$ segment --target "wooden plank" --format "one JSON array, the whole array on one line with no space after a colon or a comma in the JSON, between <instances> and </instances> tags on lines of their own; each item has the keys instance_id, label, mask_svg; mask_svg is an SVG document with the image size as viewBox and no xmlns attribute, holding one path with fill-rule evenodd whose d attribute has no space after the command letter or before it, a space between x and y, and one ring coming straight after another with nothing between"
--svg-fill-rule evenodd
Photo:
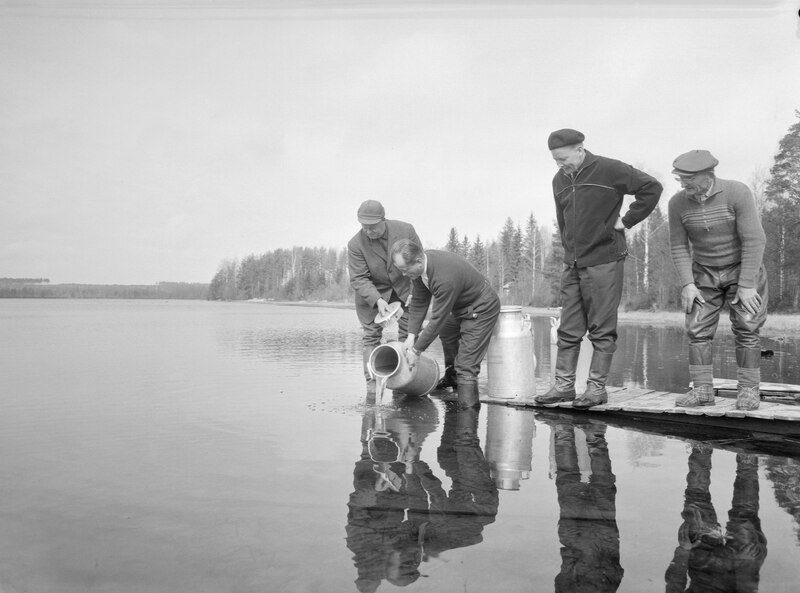
<instances>
[{"instance_id":1,"label":"wooden plank","mask_svg":"<svg viewBox=\"0 0 800 593\"><path fill-rule=\"evenodd\" d=\"M800 385L766 382L761 382L760 387L761 391L775 393L800 393ZM737 391L737 381L730 379L719 379L715 378L713 381L713 385L714 389L730 391Z\"/></svg>"},{"instance_id":2,"label":"wooden plank","mask_svg":"<svg viewBox=\"0 0 800 593\"><path fill-rule=\"evenodd\" d=\"M653 391L645 394L641 394L639 397L625 401L621 408L622 411L639 412L647 412L655 414L663 413L666 410L673 407L673 401L669 393L665 392Z\"/></svg>"}]
</instances>

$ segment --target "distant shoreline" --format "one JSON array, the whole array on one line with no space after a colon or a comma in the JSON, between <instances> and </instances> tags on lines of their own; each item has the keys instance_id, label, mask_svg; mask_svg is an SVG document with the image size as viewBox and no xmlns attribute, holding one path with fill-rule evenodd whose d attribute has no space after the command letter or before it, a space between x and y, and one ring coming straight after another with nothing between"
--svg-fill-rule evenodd
<instances>
[{"instance_id":1,"label":"distant shoreline","mask_svg":"<svg viewBox=\"0 0 800 593\"><path fill-rule=\"evenodd\" d=\"M679 311L661 311L657 312L643 311L619 311L618 315L620 323L659 327L684 327L684 314ZM769 314L761 333L771 334L789 331L800 331L800 314ZM340 309L354 309L354 304L349 302L315 301L279 301L251 300L242 302L248 303L287 306L316 307L324 307ZM558 310L540 307L523 307L523 312L535 317L551 317L557 315ZM720 319L720 330L725 331L729 330L728 314L724 310Z\"/></svg>"}]
</instances>

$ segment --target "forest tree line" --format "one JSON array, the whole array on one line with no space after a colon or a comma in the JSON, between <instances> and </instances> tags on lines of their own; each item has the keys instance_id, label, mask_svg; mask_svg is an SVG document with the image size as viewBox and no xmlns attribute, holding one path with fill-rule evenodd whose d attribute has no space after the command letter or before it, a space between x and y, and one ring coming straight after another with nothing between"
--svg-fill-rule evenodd
<instances>
[{"instance_id":1,"label":"forest tree line","mask_svg":"<svg viewBox=\"0 0 800 593\"><path fill-rule=\"evenodd\" d=\"M452 227L440 248L462 254L486 276L505 303L540 307L557 306L563 251L555 220L543 225L532 213L521 223L508 218L496 238L467 237ZM349 282L346 248L292 247L222 262L209 285L208 298L216 300L264 299L269 300L350 301L353 297ZM749 183L767 236L764 259L769 281L769 308L774 311L800 311L800 136L800 111L795 111L797 120L781 140L769 173L756 173ZM647 219L626 233L628 248L622 306L626 310L674 310L679 309L681 286L670 255L669 234L666 206L669 196L663 196L660 204Z\"/></svg>"},{"instance_id":2,"label":"forest tree line","mask_svg":"<svg viewBox=\"0 0 800 593\"><path fill-rule=\"evenodd\" d=\"M189 299L202 300L208 297L208 283L160 282L153 285L58 284L50 284L48 279L38 278L0 278L0 298L88 298L149 299Z\"/></svg>"}]
</instances>

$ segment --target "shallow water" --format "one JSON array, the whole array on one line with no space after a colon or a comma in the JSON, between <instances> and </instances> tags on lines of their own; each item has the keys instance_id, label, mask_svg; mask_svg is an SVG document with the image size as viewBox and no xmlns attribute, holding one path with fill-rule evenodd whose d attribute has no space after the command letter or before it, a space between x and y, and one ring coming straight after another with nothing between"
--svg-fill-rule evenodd
<instances>
[{"instance_id":1,"label":"shallow water","mask_svg":"<svg viewBox=\"0 0 800 593\"><path fill-rule=\"evenodd\" d=\"M644 423L621 425L484 404L478 413L452 413L438 399L399 399L387 394L381 407L365 403L359 328L353 310L249 304L164 301L0 300L0 452L1 515L0 546L0 591L206 592L487 591L574 591L580 581L594 591L683 591L688 580L726 579L737 566L741 583L758 578L764 592L794 592L800 575L800 457L717 432L700 435ZM676 391L688 382L682 331L623 327L610 382ZM781 335L771 342L776 356L764 364L764 381L797 383L797 343ZM549 381L549 320L535 320L541 388ZM732 341L722 336L718 359L720 377L731 371Z\"/></svg>"}]
</instances>

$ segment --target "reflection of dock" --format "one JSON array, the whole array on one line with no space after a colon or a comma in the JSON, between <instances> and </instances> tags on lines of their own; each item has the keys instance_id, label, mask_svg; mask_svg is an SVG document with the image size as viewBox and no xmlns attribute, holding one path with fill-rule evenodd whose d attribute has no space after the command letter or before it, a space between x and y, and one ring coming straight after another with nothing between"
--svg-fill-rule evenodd
<instances>
[{"instance_id":1,"label":"reflection of dock","mask_svg":"<svg viewBox=\"0 0 800 593\"><path fill-rule=\"evenodd\" d=\"M714 386L718 389L715 405L690 408L676 407L674 403L679 394L639 388L607 387L608 403L585 410L574 410L569 403L564 403L545 405L537 404L532 397L521 399L495 399L482 395L481 402L537 409L551 409L585 415L619 416L648 421L671 422L728 428L755 433L772 434L800 438L800 405L791 405L796 399L786 397L791 389L771 390L766 388L777 384L764 384L762 393L765 397L757 410L745 411L736 409L735 392L725 395L728 387L725 382L721 381ZM434 392L430 395L440 397L444 400L455 399L455 394ZM773 399L770 394L778 396Z\"/></svg>"}]
</instances>

